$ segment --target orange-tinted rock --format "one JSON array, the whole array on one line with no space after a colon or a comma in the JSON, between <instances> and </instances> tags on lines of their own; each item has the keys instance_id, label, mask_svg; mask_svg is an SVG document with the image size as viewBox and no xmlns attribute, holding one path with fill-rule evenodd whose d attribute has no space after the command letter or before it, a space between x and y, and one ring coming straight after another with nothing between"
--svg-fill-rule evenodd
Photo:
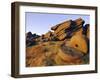
<instances>
[{"instance_id":1,"label":"orange-tinted rock","mask_svg":"<svg viewBox=\"0 0 100 80\"><path fill-rule=\"evenodd\" d=\"M66 38L67 34L65 33L59 36L56 37L60 40L64 40Z\"/></svg>"},{"instance_id":2,"label":"orange-tinted rock","mask_svg":"<svg viewBox=\"0 0 100 80\"><path fill-rule=\"evenodd\" d=\"M44 36L46 38L50 40L51 36L53 35L51 31L47 32Z\"/></svg>"},{"instance_id":3,"label":"orange-tinted rock","mask_svg":"<svg viewBox=\"0 0 100 80\"><path fill-rule=\"evenodd\" d=\"M71 20L64 22L60 24L56 30L53 32L56 34L60 31L64 29L65 29L69 28L71 24Z\"/></svg>"},{"instance_id":4,"label":"orange-tinted rock","mask_svg":"<svg viewBox=\"0 0 100 80\"><path fill-rule=\"evenodd\" d=\"M70 25L68 24L72 21L70 20L63 22L52 27L51 26L51 30L55 30L54 31L56 30L61 26L65 27L65 25Z\"/></svg>"},{"instance_id":5,"label":"orange-tinted rock","mask_svg":"<svg viewBox=\"0 0 100 80\"><path fill-rule=\"evenodd\" d=\"M79 19L73 20L76 22L77 26L82 25L80 24L84 24L84 20L81 18L77 18Z\"/></svg>"},{"instance_id":6,"label":"orange-tinted rock","mask_svg":"<svg viewBox=\"0 0 100 80\"><path fill-rule=\"evenodd\" d=\"M67 45L70 47L72 47L84 53L85 54L87 54L88 50L88 46L86 38L86 36L77 34L72 37Z\"/></svg>"},{"instance_id":7,"label":"orange-tinted rock","mask_svg":"<svg viewBox=\"0 0 100 80\"><path fill-rule=\"evenodd\" d=\"M84 64L84 59L83 61L84 56L88 54L88 42L86 41L90 41L86 38L89 38L89 32L90 28L89 30L90 25L88 24L85 25L85 28L83 28L84 20L81 18L79 18L75 20L69 20L56 25L57 26L55 26L50 29L54 31L50 31L45 34L44 34L37 38L35 37L33 38L33 35L29 33L32 37L30 37L29 38L29 42L30 40L33 42L37 42L37 44L35 45L30 46L32 47L27 47L26 50L26 65L27 67L44 66L49 66L62 65L83 64ZM88 58L86 63L89 63L89 56L86 58ZM32 40L30 39L32 38Z\"/></svg>"},{"instance_id":8,"label":"orange-tinted rock","mask_svg":"<svg viewBox=\"0 0 100 80\"><path fill-rule=\"evenodd\" d=\"M81 18L79 18L73 21L71 20L63 22L53 27L52 26L52 30L54 30L54 34L56 35L59 40L62 40L68 37L70 38L71 36L75 34L75 33L80 34L82 33L82 29L79 28L83 28L82 27L84 23L84 20Z\"/></svg>"}]
</instances>

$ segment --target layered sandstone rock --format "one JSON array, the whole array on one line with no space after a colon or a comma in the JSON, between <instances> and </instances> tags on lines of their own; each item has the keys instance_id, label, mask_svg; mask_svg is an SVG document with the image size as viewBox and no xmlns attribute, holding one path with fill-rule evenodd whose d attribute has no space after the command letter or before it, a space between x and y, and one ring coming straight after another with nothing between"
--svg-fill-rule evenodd
<instances>
[{"instance_id":1,"label":"layered sandstone rock","mask_svg":"<svg viewBox=\"0 0 100 80\"><path fill-rule=\"evenodd\" d=\"M54 33L59 40L63 40L68 37L71 37L75 32L80 31L82 33L80 30L81 28L81 31L84 23L84 20L80 18L78 19L77 19L73 21L71 20L63 22L51 28L52 31L53 29Z\"/></svg>"},{"instance_id":2,"label":"layered sandstone rock","mask_svg":"<svg viewBox=\"0 0 100 80\"><path fill-rule=\"evenodd\" d=\"M89 62L89 47L90 25L88 24L84 25L85 21L81 18L79 18L75 20L69 20L56 25L50 28L52 29L46 33L45 33L40 36L39 36L35 34L30 33L32 32L28 32L26 35L26 65L27 67L42 66L50 66L61 65L84 64L84 63L88 64ZM32 47L29 47L30 46Z\"/></svg>"}]
</instances>

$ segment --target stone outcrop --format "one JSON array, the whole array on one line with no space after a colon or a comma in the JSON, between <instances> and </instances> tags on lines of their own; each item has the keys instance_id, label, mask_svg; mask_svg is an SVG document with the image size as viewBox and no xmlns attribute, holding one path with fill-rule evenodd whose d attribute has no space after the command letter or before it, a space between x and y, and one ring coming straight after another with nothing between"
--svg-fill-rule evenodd
<instances>
[{"instance_id":1,"label":"stone outcrop","mask_svg":"<svg viewBox=\"0 0 100 80\"><path fill-rule=\"evenodd\" d=\"M88 24L86 24L83 28L83 34L87 36L87 37L89 40L90 32L89 33L90 29L89 31L90 27L89 29L90 25Z\"/></svg>"},{"instance_id":2,"label":"stone outcrop","mask_svg":"<svg viewBox=\"0 0 100 80\"><path fill-rule=\"evenodd\" d=\"M78 19L77 19L73 21L72 20L66 21L55 26L50 29L54 31L54 33L59 40L64 40L66 38L70 38L73 34L74 33L76 32L83 27L84 21L84 20L80 18Z\"/></svg>"},{"instance_id":3,"label":"stone outcrop","mask_svg":"<svg viewBox=\"0 0 100 80\"><path fill-rule=\"evenodd\" d=\"M41 42L54 41L58 40L56 41L60 41L71 38L73 35L77 34L81 34L86 35L89 39L89 24L87 24L84 26L83 26L85 22L82 18L79 18L75 20L69 20L56 25L50 28L52 29L46 33L41 35L41 36L34 34L33 34L30 32L27 33L26 38L26 44L30 45L28 44L34 41L33 40L40 42L39 41Z\"/></svg>"},{"instance_id":4,"label":"stone outcrop","mask_svg":"<svg viewBox=\"0 0 100 80\"><path fill-rule=\"evenodd\" d=\"M89 34L90 29L90 25L89 24L85 24L84 26L85 21L81 18L79 18L75 20L69 20L58 24L50 28L52 29L46 33L45 33L41 35L40 36L36 34L32 34L31 32L26 33L26 67L43 66L49 66L66 65L85 64L89 64L89 38L90 34Z\"/></svg>"},{"instance_id":5,"label":"stone outcrop","mask_svg":"<svg viewBox=\"0 0 100 80\"><path fill-rule=\"evenodd\" d=\"M36 44L36 38L39 38L41 36L34 34L31 33L31 32L27 32L29 33L26 33L26 46L29 47L27 46L31 46L35 44Z\"/></svg>"}]
</instances>

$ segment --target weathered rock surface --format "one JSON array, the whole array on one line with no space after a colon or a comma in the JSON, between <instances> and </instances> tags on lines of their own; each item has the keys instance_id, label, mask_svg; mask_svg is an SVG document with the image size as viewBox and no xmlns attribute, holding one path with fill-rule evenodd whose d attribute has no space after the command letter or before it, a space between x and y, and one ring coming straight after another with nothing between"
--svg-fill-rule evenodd
<instances>
[{"instance_id":1,"label":"weathered rock surface","mask_svg":"<svg viewBox=\"0 0 100 80\"><path fill-rule=\"evenodd\" d=\"M64 45L60 45L63 43L60 41L56 41L58 42L50 42L42 43L38 45L30 47L29 46L26 50L27 55L26 56L26 65L27 67L46 66L50 66L65 65L80 64L81 64L85 61L82 60L82 57L84 57L83 53L79 51L74 48L69 47Z\"/></svg>"},{"instance_id":2,"label":"weathered rock surface","mask_svg":"<svg viewBox=\"0 0 100 80\"><path fill-rule=\"evenodd\" d=\"M26 44L27 48L29 46L35 45L36 43L36 38L39 38L41 36L34 34L30 33L32 32L27 32L29 33L26 33Z\"/></svg>"},{"instance_id":3,"label":"weathered rock surface","mask_svg":"<svg viewBox=\"0 0 100 80\"><path fill-rule=\"evenodd\" d=\"M40 35L40 36L36 34L31 34L33 33L29 32L26 34L26 65L27 67L46 66L64 65L87 64L89 63L89 34L90 28L89 30L90 25L88 24L87 24L84 26L85 21L81 18L79 18L75 20L69 20L58 24L52 27L51 26L51 30L44 34Z\"/></svg>"},{"instance_id":4,"label":"weathered rock surface","mask_svg":"<svg viewBox=\"0 0 100 80\"><path fill-rule=\"evenodd\" d=\"M87 36L88 40L89 38L90 34L89 30L90 32L89 28L90 30L90 26L91 25L87 24L83 27L83 34Z\"/></svg>"},{"instance_id":5,"label":"weathered rock surface","mask_svg":"<svg viewBox=\"0 0 100 80\"><path fill-rule=\"evenodd\" d=\"M64 40L65 38L69 38L74 34L72 33L78 32L76 31L83 27L84 22L85 21L80 18L75 20L74 21L70 20L59 24L51 28L53 31L54 29L54 34L56 35L59 40Z\"/></svg>"}]
</instances>

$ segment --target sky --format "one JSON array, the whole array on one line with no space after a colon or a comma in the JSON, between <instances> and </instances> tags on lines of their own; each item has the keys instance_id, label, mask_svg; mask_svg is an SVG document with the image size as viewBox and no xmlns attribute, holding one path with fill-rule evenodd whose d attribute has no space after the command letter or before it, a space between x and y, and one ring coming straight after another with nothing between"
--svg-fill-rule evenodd
<instances>
[{"instance_id":1,"label":"sky","mask_svg":"<svg viewBox=\"0 0 100 80\"><path fill-rule=\"evenodd\" d=\"M58 14L44 13L40 13L26 12L25 14L25 18L26 32L30 32L29 31L33 33L35 33L39 35L44 34L49 31L50 31L51 27L56 25L57 24L58 24L67 20L71 20L70 19L74 20L80 18L82 18L85 22L85 24L89 24L90 22L89 23L90 19L90 16L89 15L85 15L73 14Z\"/></svg>"}]
</instances>

